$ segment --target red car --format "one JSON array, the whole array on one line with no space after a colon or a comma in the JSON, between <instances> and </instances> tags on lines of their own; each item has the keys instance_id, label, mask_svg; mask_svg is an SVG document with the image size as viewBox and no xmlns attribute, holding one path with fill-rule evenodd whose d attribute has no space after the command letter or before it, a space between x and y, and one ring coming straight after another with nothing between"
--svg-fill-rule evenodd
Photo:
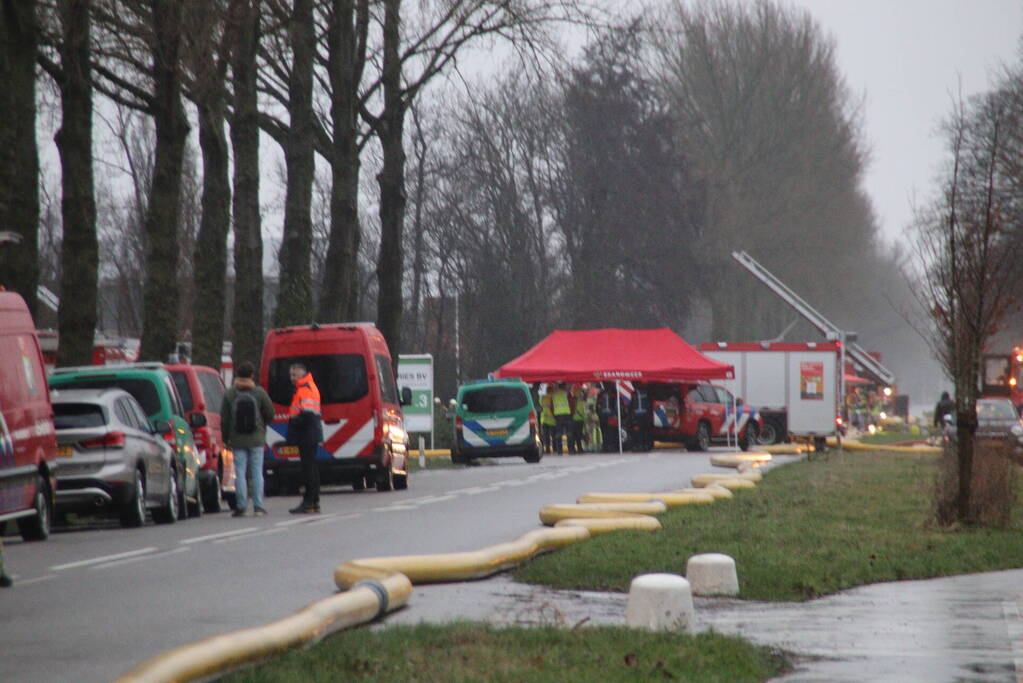
<instances>
[{"instance_id":1,"label":"red car","mask_svg":"<svg viewBox=\"0 0 1023 683\"><path fill-rule=\"evenodd\" d=\"M219 373L212 367L187 364L173 364L164 366L172 376L189 424L193 424L192 415L197 413L205 416L205 425L192 428L194 441L200 453L200 461L206 460L199 471L199 484L206 512L219 512L222 508L221 500L226 500L230 507L234 508L235 476L231 452L225 447L221 430L221 418L220 411L225 389L224 383Z\"/></svg>"},{"instance_id":2,"label":"red car","mask_svg":"<svg viewBox=\"0 0 1023 683\"><path fill-rule=\"evenodd\" d=\"M756 444L763 425L761 417L756 409L735 398L728 390L722 387L705 383L676 384L672 383L651 383L647 386L652 409L651 435L655 440L685 443L687 450L706 451L712 443L735 442L738 427L738 445L742 451L748 450L751 444Z\"/></svg>"}]
</instances>

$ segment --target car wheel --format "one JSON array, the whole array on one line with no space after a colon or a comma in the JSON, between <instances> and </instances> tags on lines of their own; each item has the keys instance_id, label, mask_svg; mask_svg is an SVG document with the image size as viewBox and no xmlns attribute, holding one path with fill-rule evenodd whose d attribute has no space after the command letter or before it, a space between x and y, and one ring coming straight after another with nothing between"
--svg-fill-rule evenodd
<instances>
[{"instance_id":1,"label":"car wheel","mask_svg":"<svg viewBox=\"0 0 1023 683\"><path fill-rule=\"evenodd\" d=\"M687 449L694 451L705 451L709 449L710 445L710 432L709 425L705 422L701 421L698 425L696 434L691 440L687 442Z\"/></svg>"},{"instance_id":2,"label":"car wheel","mask_svg":"<svg viewBox=\"0 0 1023 683\"><path fill-rule=\"evenodd\" d=\"M378 470L375 483L376 488L378 492L384 492L391 491L394 486L394 475L389 464L384 468Z\"/></svg>"},{"instance_id":3,"label":"car wheel","mask_svg":"<svg viewBox=\"0 0 1023 683\"><path fill-rule=\"evenodd\" d=\"M761 445L771 445L779 442L779 430L776 424L773 420L765 420L763 424L763 428L757 436L757 443Z\"/></svg>"},{"instance_id":4,"label":"car wheel","mask_svg":"<svg viewBox=\"0 0 1023 683\"><path fill-rule=\"evenodd\" d=\"M757 428L756 424L752 422L748 422L741 437L738 442L739 448L743 451L748 451L751 446L752 445L757 443Z\"/></svg>"},{"instance_id":5,"label":"car wheel","mask_svg":"<svg viewBox=\"0 0 1023 683\"><path fill-rule=\"evenodd\" d=\"M364 491L366 487L366 482L364 477L360 477L351 483L354 491Z\"/></svg>"},{"instance_id":6,"label":"car wheel","mask_svg":"<svg viewBox=\"0 0 1023 683\"><path fill-rule=\"evenodd\" d=\"M179 474L181 475L176 475L178 479L177 484L177 498L178 502L177 507L177 520L186 520L188 512L186 495L185 474Z\"/></svg>"},{"instance_id":7,"label":"car wheel","mask_svg":"<svg viewBox=\"0 0 1023 683\"><path fill-rule=\"evenodd\" d=\"M53 507L52 496L49 485L43 476L37 474L36 490L33 500L34 516L20 519L17 524L22 538L26 541L41 541L49 537L51 528L51 516Z\"/></svg>"},{"instance_id":8,"label":"car wheel","mask_svg":"<svg viewBox=\"0 0 1023 683\"><path fill-rule=\"evenodd\" d=\"M394 489L399 490L408 490L408 473L405 474L399 474L393 475L393 485Z\"/></svg>"},{"instance_id":9,"label":"car wheel","mask_svg":"<svg viewBox=\"0 0 1023 683\"><path fill-rule=\"evenodd\" d=\"M176 522L179 517L179 507L180 499L176 471L172 469L170 474L168 495L164 505L154 510L153 513L154 521L159 524L170 524Z\"/></svg>"},{"instance_id":10,"label":"car wheel","mask_svg":"<svg viewBox=\"0 0 1023 683\"><path fill-rule=\"evenodd\" d=\"M461 452L453 448L451 450L451 460L453 464L466 464L467 460L461 453Z\"/></svg>"},{"instance_id":11,"label":"car wheel","mask_svg":"<svg viewBox=\"0 0 1023 683\"><path fill-rule=\"evenodd\" d=\"M144 525L146 517L145 496L145 491L142 472L136 469L134 480L134 491L131 499L124 504L119 517L122 526L130 528L140 527Z\"/></svg>"},{"instance_id":12,"label":"car wheel","mask_svg":"<svg viewBox=\"0 0 1023 683\"><path fill-rule=\"evenodd\" d=\"M215 513L222 511L221 494L221 480L218 474L214 472L212 477L207 481L207 485L204 487L203 502L205 509L210 512Z\"/></svg>"},{"instance_id":13,"label":"car wheel","mask_svg":"<svg viewBox=\"0 0 1023 683\"><path fill-rule=\"evenodd\" d=\"M539 463L542 457L542 451L539 449L533 449L526 452L523 456L525 462L530 463Z\"/></svg>"}]
</instances>

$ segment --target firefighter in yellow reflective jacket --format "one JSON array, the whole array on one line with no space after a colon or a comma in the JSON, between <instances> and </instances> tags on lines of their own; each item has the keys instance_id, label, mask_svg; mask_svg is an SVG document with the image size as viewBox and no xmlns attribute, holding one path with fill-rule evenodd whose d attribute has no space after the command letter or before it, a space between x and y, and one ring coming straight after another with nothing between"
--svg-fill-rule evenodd
<instances>
[{"instance_id":1,"label":"firefighter in yellow reflective jacket","mask_svg":"<svg viewBox=\"0 0 1023 683\"><path fill-rule=\"evenodd\" d=\"M546 393L540 398L541 416L541 440L544 453L553 453L553 442L556 424L556 419L553 412L553 401L552 403L554 384L548 384Z\"/></svg>"},{"instance_id":2,"label":"firefighter in yellow reflective jacket","mask_svg":"<svg viewBox=\"0 0 1023 683\"><path fill-rule=\"evenodd\" d=\"M552 409L556 422L554 435L555 451L558 455L562 454L562 447L563 438L568 440L569 451L571 451L571 441L573 425L572 413L573 403L566 385L559 382L551 393Z\"/></svg>"},{"instance_id":3,"label":"firefighter in yellow reflective jacket","mask_svg":"<svg viewBox=\"0 0 1023 683\"><path fill-rule=\"evenodd\" d=\"M574 399L573 414L573 427L572 436L570 440L570 452L581 453L584 451L583 444L585 429L587 418L587 407L585 399L585 395L586 389L585 385L576 385L573 389L572 395Z\"/></svg>"}]
</instances>

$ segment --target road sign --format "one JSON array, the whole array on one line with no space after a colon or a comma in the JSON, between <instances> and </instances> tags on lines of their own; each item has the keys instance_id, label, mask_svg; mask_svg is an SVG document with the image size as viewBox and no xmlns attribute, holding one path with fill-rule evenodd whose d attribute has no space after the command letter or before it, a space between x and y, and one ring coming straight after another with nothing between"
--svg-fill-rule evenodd
<instances>
[{"instance_id":1,"label":"road sign","mask_svg":"<svg viewBox=\"0 0 1023 683\"><path fill-rule=\"evenodd\" d=\"M431 354L401 354L398 360L397 377L399 388L408 387L412 390L412 403L403 407L406 430L410 432L430 432L432 445L433 438L433 386L434 382L433 367L433 358Z\"/></svg>"}]
</instances>

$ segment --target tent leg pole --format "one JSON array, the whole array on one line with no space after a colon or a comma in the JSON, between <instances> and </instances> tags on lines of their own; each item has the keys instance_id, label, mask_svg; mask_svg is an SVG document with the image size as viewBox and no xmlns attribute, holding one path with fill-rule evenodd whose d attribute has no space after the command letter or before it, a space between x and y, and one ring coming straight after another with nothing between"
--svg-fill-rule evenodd
<instances>
[{"instance_id":1,"label":"tent leg pole","mask_svg":"<svg viewBox=\"0 0 1023 683\"><path fill-rule=\"evenodd\" d=\"M620 381L616 380L615 384L616 390L616 398L617 414L618 426L619 454L623 454L622 426L621 413L620 385Z\"/></svg>"}]
</instances>

